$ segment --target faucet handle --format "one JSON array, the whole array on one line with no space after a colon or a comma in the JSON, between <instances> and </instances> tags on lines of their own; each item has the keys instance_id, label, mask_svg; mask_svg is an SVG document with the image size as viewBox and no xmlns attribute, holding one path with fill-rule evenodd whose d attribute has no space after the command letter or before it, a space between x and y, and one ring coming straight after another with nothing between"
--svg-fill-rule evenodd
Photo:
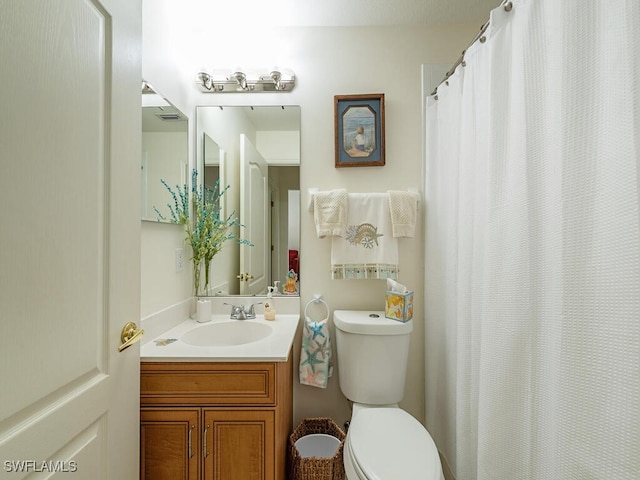
<instances>
[{"instance_id":1,"label":"faucet handle","mask_svg":"<svg viewBox=\"0 0 640 480\"><path fill-rule=\"evenodd\" d=\"M246 318L245 315L245 311L243 306L231 304L231 303L224 302L225 305L227 305L231 306L231 310L230 317L233 319L242 319Z\"/></svg>"},{"instance_id":2,"label":"faucet handle","mask_svg":"<svg viewBox=\"0 0 640 480\"><path fill-rule=\"evenodd\" d=\"M237 305L225 302L223 304L231 306L231 319L239 319L243 320L249 318L255 318L255 311L254 306L262 303L263 302L258 302L246 305Z\"/></svg>"},{"instance_id":3,"label":"faucet handle","mask_svg":"<svg viewBox=\"0 0 640 480\"><path fill-rule=\"evenodd\" d=\"M247 316L251 318L255 318L255 310L254 306L262 304L262 302L255 302L244 306L244 311Z\"/></svg>"}]
</instances>

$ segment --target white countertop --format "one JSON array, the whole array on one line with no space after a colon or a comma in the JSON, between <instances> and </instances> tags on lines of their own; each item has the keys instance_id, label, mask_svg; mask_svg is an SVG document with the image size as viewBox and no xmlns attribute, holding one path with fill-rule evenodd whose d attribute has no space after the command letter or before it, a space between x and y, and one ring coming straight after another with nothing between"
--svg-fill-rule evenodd
<instances>
[{"instance_id":1,"label":"white countertop","mask_svg":"<svg viewBox=\"0 0 640 480\"><path fill-rule=\"evenodd\" d=\"M300 314L277 314L276 319L272 321L265 320L263 315L257 315L255 319L237 320L231 320L228 315L212 315L211 322L199 323L192 319L188 319L141 346L140 356L142 362L224 362L287 361L299 323ZM250 322L266 324L272 328L272 333L264 339L240 345L230 346L194 346L181 341L181 336L193 329L207 326L217 322ZM161 342L168 339L172 339L171 343Z\"/></svg>"}]
</instances>

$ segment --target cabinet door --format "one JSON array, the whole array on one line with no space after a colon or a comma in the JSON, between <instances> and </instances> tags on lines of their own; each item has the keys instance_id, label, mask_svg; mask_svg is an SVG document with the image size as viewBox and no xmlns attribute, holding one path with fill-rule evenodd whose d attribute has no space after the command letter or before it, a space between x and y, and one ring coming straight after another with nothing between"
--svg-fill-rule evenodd
<instances>
[{"instance_id":1,"label":"cabinet door","mask_svg":"<svg viewBox=\"0 0 640 480\"><path fill-rule=\"evenodd\" d=\"M266 410L210 409L204 409L204 480L275 480L274 451L274 412Z\"/></svg>"},{"instance_id":2,"label":"cabinet door","mask_svg":"<svg viewBox=\"0 0 640 480\"><path fill-rule=\"evenodd\" d=\"M140 480L198 480L199 450L199 429L200 409L142 408L141 412L140 433L140 446L141 450L140 475Z\"/></svg>"}]
</instances>

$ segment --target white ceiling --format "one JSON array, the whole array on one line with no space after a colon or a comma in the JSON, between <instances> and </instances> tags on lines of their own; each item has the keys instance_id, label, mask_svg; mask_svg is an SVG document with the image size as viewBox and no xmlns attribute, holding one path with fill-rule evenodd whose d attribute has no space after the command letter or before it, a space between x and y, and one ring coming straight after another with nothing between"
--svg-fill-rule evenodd
<instances>
[{"instance_id":1,"label":"white ceiling","mask_svg":"<svg viewBox=\"0 0 640 480\"><path fill-rule=\"evenodd\" d=\"M490 10L500 5L502 0L293 0L288 21L289 25L300 26L355 26L378 25L429 25L467 23L477 23L482 24L488 19Z\"/></svg>"},{"instance_id":2,"label":"white ceiling","mask_svg":"<svg viewBox=\"0 0 640 480\"><path fill-rule=\"evenodd\" d=\"M234 25L238 28L294 26L369 26L394 25L439 25L476 23L480 26L488 19L490 11L501 4L501 0L251 0L234 1L224 0L163 0L171 11L172 21L180 21L180 17L189 23L191 28L199 28L202 24L210 28L214 25ZM157 3L155 8L162 8Z\"/></svg>"}]
</instances>

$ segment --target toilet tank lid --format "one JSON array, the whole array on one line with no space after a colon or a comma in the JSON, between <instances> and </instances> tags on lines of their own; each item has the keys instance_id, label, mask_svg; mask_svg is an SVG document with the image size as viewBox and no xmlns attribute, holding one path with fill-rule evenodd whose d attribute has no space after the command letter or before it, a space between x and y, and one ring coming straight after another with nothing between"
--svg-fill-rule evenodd
<instances>
[{"instance_id":1,"label":"toilet tank lid","mask_svg":"<svg viewBox=\"0 0 640 480\"><path fill-rule=\"evenodd\" d=\"M361 334L378 335L404 335L409 334L412 330L412 319L405 323L389 319L385 317L384 311L374 311L368 310L364 311L342 310L336 310L334 313L334 323L337 328L345 332Z\"/></svg>"}]
</instances>

